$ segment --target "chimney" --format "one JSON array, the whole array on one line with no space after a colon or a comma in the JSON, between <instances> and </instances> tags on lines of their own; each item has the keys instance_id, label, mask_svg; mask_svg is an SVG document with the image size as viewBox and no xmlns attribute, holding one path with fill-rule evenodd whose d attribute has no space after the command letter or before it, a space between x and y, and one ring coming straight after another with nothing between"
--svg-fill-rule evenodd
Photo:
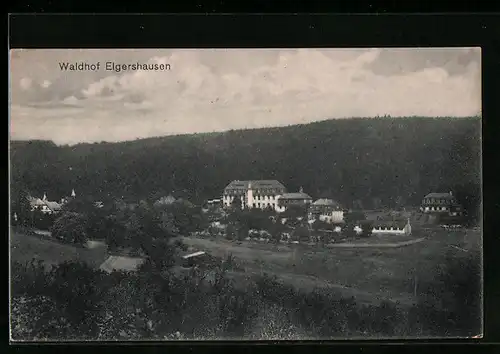
<instances>
[{"instance_id":1,"label":"chimney","mask_svg":"<svg viewBox=\"0 0 500 354\"><path fill-rule=\"evenodd\" d=\"M453 196L452 191L449 191L450 196Z\"/></svg>"},{"instance_id":2,"label":"chimney","mask_svg":"<svg viewBox=\"0 0 500 354\"><path fill-rule=\"evenodd\" d=\"M303 193L303 190L302 185L299 190L300 193Z\"/></svg>"},{"instance_id":3,"label":"chimney","mask_svg":"<svg viewBox=\"0 0 500 354\"><path fill-rule=\"evenodd\" d=\"M43 198L42 200L46 201L47 200L46 193L44 193Z\"/></svg>"}]
</instances>

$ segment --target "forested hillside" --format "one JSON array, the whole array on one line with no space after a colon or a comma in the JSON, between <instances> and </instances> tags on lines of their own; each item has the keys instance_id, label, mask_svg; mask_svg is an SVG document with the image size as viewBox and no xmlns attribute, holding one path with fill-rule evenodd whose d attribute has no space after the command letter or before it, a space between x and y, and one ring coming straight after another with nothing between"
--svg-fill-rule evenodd
<instances>
[{"instance_id":1,"label":"forested hillside","mask_svg":"<svg viewBox=\"0 0 500 354\"><path fill-rule=\"evenodd\" d=\"M123 197L135 200L160 196L172 193L200 203L203 199L219 197L226 184L235 179L278 179L292 192L301 187L314 198L332 197L348 207L355 203L362 207L393 206L398 203L417 205L425 193L479 187L481 175L481 118L378 118L330 120L310 124L285 127L154 138L118 143L102 143L59 146L47 141L11 142L11 185L13 196L23 188L36 195L46 192L49 199L56 199L69 194L73 187L79 195L91 195L96 198Z\"/></svg>"}]
</instances>

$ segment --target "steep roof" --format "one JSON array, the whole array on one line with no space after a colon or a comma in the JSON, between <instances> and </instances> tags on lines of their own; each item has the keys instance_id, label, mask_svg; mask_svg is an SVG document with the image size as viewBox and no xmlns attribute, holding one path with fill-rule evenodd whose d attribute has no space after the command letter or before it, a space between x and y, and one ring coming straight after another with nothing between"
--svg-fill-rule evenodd
<instances>
[{"instance_id":1,"label":"steep roof","mask_svg":"<svg viewBox=\"0 0 500 354\"><path fill-rule=\"evenodd\" d=\"M308 194L301 192L295 192L293 193L285 193L278 198L282 199L312 199Z\"/></svg>"},{"instance_id":2,"label":"steep roof","mask_svg":"<svg viewBox=\"0 0 500 354\"><path fill-rule=\"evenodd\" d=\"M45 202L41 200L43 199L38 198L28 197L28 199L31 205L34 206L40 206L45 205Z\"/></svg>"},{"instance_id":3,"label":"steep roof","mask_svg":"<svg viewBox=\"0 0 500 354\"><path fill-rule=\"evenodd\" d=\"M427 198L446 199L454 199L453 195L449 193L429 193L424 198L424 199Z\"/></svg>"},{"instance_id":4,"label":"steep roof","mask_svg":"<svg viewBox=\"0 0 500 354\"><path fill-rule=\"evenodd\" d=\"M53 211L58 211L62 209L62 207L60 203L53 201L48 201L37 198L29 197L28 199L32 207L33 206L44 206L44 204L48 208Z\"/></svg>"},{"instance_id":5,"label":"steep roof","mask_svg":"<svg viewBox=\"0 0 500 354\"><path fill-rule=\"evenodd\" d=\"M227 185L225 189L248 189L249 184L251 184L252 188L252 189L256 189L275 188L285 189L284 185L278 181L276 180L247 180L243 181L235 180L233 181Z\"/></svg>"},{"instance_id":6,"label":"steep roof","mask_svg":"<svg viewBox=\"0 0 500 354\"><path fill-rule=\"evenodd\" d=\"M62 209L61 205L59 203L52 201L46 201L45 204L47 207L53 211L58 211Z\"/></svg>"},{"instance_id":7,"label":"steep roof","mask_svg":"<svg viewBox=\"0 0 500 354\"><path fill-rule=\"evenodd\" d=\"M119 256L110 256L100 267L100 269L109 273L113 272L113 270L124 271L134 271L144 262L144 258L138 258Z\"/></svg>"}]
</instances>

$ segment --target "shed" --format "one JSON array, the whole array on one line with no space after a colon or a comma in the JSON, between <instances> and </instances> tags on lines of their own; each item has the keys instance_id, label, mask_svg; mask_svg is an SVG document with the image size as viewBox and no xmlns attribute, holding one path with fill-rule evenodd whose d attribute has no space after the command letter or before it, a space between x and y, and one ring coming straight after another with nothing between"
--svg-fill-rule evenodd
<instances>
[{"instance_id":1,"label":"shed","mask_svg":"<svg viewBox=\"0 0 500 354\"><path fill-rule=\"evenodd\" d=\"M204 265L208 265L212 263L214 259L210 255L203 251L198 251L196 252L187 254L183 256L182 257L182 264L184 267L188 267Z\"/></svg>"},{"instance_id":2,"label":"shed","mask_svg":"<svg viewBox=\"0 0 500 354\"><path fill-rule=\"evenodd\" d=\"M106 272L110 273L114 271L119 271L132 272L137 270L139 266L145 262L144 258L137 258L121 256L109 256L106 261L101 264L100 269Z\"/></svg>"}]
</instances>

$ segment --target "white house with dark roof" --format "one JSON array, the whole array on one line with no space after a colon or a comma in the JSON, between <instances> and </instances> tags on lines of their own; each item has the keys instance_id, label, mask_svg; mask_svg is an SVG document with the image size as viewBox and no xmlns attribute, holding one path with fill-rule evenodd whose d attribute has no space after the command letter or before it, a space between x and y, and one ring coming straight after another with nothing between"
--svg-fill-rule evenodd
<instances>
[{"instance_id":1,"label":"white house with dark roof","mask_svg":"<svg viewBox=\"0 0 500 354\"><path fill-rule=\"evenodd\" d=\"M463 212L462 207L458 202L451 192L447 193L430 193L425 196L423 200L420 208L422 212L427 213L433 213L446 214L450 216L460 216Z\"/></svg>"},{"instance_id":2,"label":"white house with dark roof","mask_svg":"<svg viewBox=\"0 0 500 354\"><path fill-rule=\"evenodd\" d=\"M60 202L53 201L49 201L45 192L42 198L28 197L31 208L32 211L36 210L40 210L43 214L51 214L60 212L65 203L67 203L71 198L75 198L77 196L73 188L71 193L71 197L66 198L62 198Z\"/></svg>"},{"instance_id":3,"label":"white house with dark roof","mask_svg":"<svg viewBox=\"0 0 500 354\"><path fill-rule=\"evenodd\" d=\"M33 210L38 210L45 214L50 214L59 212L62 208L62 204L54 201L48 201L45 193L42 199L38 198L29 197L28 199L30 203L32 212Z\"/></svg>"},{"instance_id":4,"label":"white house with dark roof","mask_svg":"<svg viewBox=\"0 0 500 354\"><path fill-rule=\"evenodd\" d=\"M344 223L344 211L341 207L339 203L331 199L321 198L312 203L309 208L309 219L314 220L318 219L325 222L332 223Z\"/></svg>"},{"instance_id":5,"label":"white house with dark roof","mask_svg":"<svg viewBox=\"0 0 500 354\"><path fill-rule=\"evenodd\" d=\"M372 232L374 234L400 235L405 235L410 236L412 231L409 217L406 221L402 220L398 220L378 221L373 225Z\"/></svg>"},{"instance_id":6,"label":"white house with dark roof","mask_svg":"<svg viewBox=\"0 0 500 354\"><path fill-rule=\"evenodd\" d=\"M242 208L254 208L265 209L270 208L274 210L278 210L278 197L286 193L286 189L283 184L276 180L249 180L243 181L235 180L228 184L224 190L222 198L223 207L230 207L232 204L235 198L240 199Z\"/></svg>"}]
</instances>

